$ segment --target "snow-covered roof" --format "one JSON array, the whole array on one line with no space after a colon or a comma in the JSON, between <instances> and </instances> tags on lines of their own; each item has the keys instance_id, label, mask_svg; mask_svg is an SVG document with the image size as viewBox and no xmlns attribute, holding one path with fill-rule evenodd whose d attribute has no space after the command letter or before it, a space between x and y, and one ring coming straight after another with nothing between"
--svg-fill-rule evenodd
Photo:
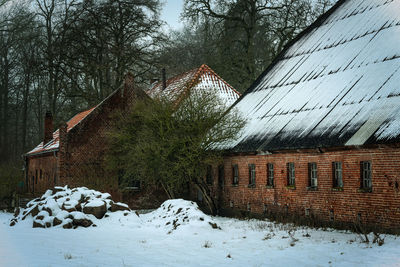
<instances>
[{"instance_id":1,"label":"snow-covered roof","mask_svg":"<svg viewBox=\"0 0 400 267\"><path fill-rule=\"evenodd\" d=\"M32 155L45 153L55 151L59 149L59 129L57 129L53 134L53 139L44 145L43 146L43 142L42 142L32 150L27 153L26 155L30 156ZM68 132L72 129L78 124L88 115L96 108L94 107L92 108L87 110L79 113L77 114L67 122L67 132Z\"/></svg>"},{"instance_id":2,"label":"snow-covered roof","mask_svg":"<svg viewBox=\"0 0 400 267\"><path fill-rule=\"evenodd\" d=\"M158 82L152 85L148 92L149 96L153 98L160 96L168 97L172 102L179 102L184 95L190 91L196 90L203 91L214 91L220 98L227 107L231 106L240 96L241 94L219 76L207 65L204 64L198 68L180 74L171 78L166 81L166 88L163 90L162 82Z\"/></svg>"},{"instance_id":3,"label":"snow-covered roof","mask_svg":"<svg viewBox=\"0 0 400 267\"><path fill-rule=\"evenodd\" d=\"M395 142L400 142L400 0L341 0L329 11L291 42L276 59L245 93L235 106L243 115L247 122L239 138L225 147L234 151L248 152L290 149L360 145Z\"/></svg>"}]
</instances>

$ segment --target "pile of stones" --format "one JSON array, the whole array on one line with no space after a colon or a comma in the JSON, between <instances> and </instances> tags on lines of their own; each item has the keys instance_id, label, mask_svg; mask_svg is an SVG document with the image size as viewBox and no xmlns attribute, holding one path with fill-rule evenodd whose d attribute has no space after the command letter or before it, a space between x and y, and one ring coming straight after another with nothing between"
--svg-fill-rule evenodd
<instances>
[{"instance_id":1,"label":"pile of stones","mask_svg":"<svg viewBox=\"0 0 400 267\"><path fill-rule=\"evenodd\" d=\"M80 187L71 189L66 186L64 187L56 187L52 190L48 190L40 197L28 202L25 208L17 208L13 218L10 222L10 226L13 226L22 220L29 218L33 218L33 227L43 228L56 227L62 227L67 229L81 227L97 226L94 222L98 220L109 216L108 213L113 212L122 211L126 217L131 211L128 205L113 201L109 193L103 193L83 187Z\"/></svg>"}]
</instances>

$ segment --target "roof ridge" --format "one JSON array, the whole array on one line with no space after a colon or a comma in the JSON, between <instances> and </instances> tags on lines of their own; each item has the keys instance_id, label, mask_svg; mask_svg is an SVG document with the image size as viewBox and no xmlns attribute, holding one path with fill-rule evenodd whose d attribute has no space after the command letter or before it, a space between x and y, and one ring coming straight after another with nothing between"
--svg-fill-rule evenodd
<instances>
[{"instance_id":1,"label":"roof ridge","mask_svg":"<svg viewBox=\"0 0 400 267\"><path fill-rule=\"evenodd\" d=\"M220 80L231 89L240 97L241 95L241 93L239 92L232 86L220 76L210 67L206 64L202 64L200 68L200 69L204 68L202 69L207 69L209 71Z\"/></svg>"}]
</instances>

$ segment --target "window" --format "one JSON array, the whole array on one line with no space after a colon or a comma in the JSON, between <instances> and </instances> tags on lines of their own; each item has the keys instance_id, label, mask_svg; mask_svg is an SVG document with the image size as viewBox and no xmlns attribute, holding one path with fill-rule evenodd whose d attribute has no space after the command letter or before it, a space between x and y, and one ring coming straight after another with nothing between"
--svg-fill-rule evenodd
<instances>
[{"instance_id":1,"label":"window","mask_svg":"<svg viewBox=\"0 0 400 267\"><path fill-rule=\"evenodd\" d=\"M220 188L222 188L225 182L224 181L224 165L219 165L218 168L218 184Z\"/></svg>"},{"instance_id":2,"label":"window","mask_svg":"<svg viewBox=\"0 0 400 267\"><path fill-rule=\"evenodd\" d=\"M234 185L238 185L239 181L239 177L238 166L236 163L234 166L233 164L232 171L232 184Z\"/></svg>"},{"instance_id":3,"label":"window","mask_svg":"<svg viewBox=\"0 0 400 267\"><path fill-rule=\"evenodd\" d=\"M295 166L293 162L289 162L288 164L287 162L287 185L290 186L295 186Z\"/></svg>"},{"instance_id":4,"label":"window","mask_svg":"<svg viewBox=\"0 0 400 267\"><path fill-rule=\"evenodd\" d=\"M361 174L362 180L361 187L367 189L371 189L372 187L372 183L371 166L371 162L369 161L362 161L361 164Z\"/></svg>"},{"instance_id":5,"label":"window","mask_svg":"<svg viewBox=\"0 0 400 267\"><path fill-rule=\"evenodd\" d=\"M268 163L267 166L267 186L273 187L274 185L274 167L273 163Z\"/></svg>"},{"instance_id":6,"label":"window","mask_svg":"<svg viewBox=\"0 0 400 267\"><path fill-rule=\"evenodd\" d=\"M255 165L253 164L249 164L249 185L251 186L255 186L256 182L256 178Z\"/></svg>"},{"instance_id":7,"label":"window","mask_svg":"<svg viewBox=\"0 0 400 267\"><path fill-rule=\"evenodd\" d=\"M213 184L213 180L212 167L211 165L207 165L206 181L207 184L211 185Z\"/></svg>"},{"instance_id":8,"label":"window","mask_svg":"<svg viewBox=\"0 0 400 267\"><path fill-rule=\"evenodd\" d=\"M305 216L308 216L306 217L310 216L310 208L305 208Z\"/></svg>"},{"instance_id":9,"label":"window","mask_svg":"<svg viewBox=\"0 0 400 267\"><path fill-rule=\"evenodd\" d=\"M312 188L317 188L317 164L314 162L310 162L312 163L308 163L308 167L309 181L309 186Z\"/></svg>"},{"instance_id":10,"label":"window","mask_svg":"<svg viewBox=\"0 0 400 267\"><path fill-rule=\"evenodd\" d=\"M343 187L342 170L342 163L340 162L334 162L332 163L333 179L333 187L335 188L339 188Z\"/></svg>"}]
</instances>

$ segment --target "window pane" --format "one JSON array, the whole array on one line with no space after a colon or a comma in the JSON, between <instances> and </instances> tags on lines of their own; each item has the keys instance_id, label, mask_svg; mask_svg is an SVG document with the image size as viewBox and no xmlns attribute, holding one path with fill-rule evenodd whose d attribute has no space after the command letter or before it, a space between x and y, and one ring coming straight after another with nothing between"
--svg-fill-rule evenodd
<instances>
[{"instance_id":1,"label":"window pane","mask_svg":"<svg viewBox=\"0 0 400 267\"><path fill-rule=\"evenodd\" d=\"M334 187L343 187L342 174L342 163L340 162L333 162L333 172L334 178L333 176L334 182Z\"/></svg>"},{"instance_id":2,"label":"window pane","mask_svg":"<svg viewBox=\"0 0 400 267\"><path fill-rule=\"evenodd\" d=\"M317 164L313 162L314 163L309 163L309 183L311 187L316 187L317 185Z\"/></svg>"},{"instance_id":3,"label":"window pane","mask_svg":"<svg viewBox=\"0 0 400 267\"><path fill-rule=\"evenodd\" d=\"M224 167L223 165L219 165L218 168L218 183L221 188L224 184Z\"/></svg>"},{"instance_id":4,"label":"window pane","mask_svg":"<svg viewBox=\"0 0 400 267\"><path fill-rule=\"evenodd\" d=\"M249 167L249 183L250 185L254 185L255 183L255 166L254 164L250 164Z\"/></svg>"},{"instance_id":5,"label":"window pane","mask_svg":"<svg viewBox=\"0 0 400 267\"><path fill-rule=\"evenodd\" d=\"M372 179L371 166L371 162L369 161L365 161L363 162L362 163L362 186L365 188L372 188Z\"/></svg>"},{"instance_id":6,"label":"window pane","mask_svg":"<svg viewBox=\"0 0 400 267\"><path fill-rule=\"evenodd\" d=\"M207 171L206 180L207 184L213 184L213 179L212 170L212 166L210 165L207 166Z\"/></svg>"},{"instance_id":7,"label":"window pane","mask_svg":"<svg viewBox=\"0 0 400 267\"><path fill-rule=\"evenodd\" d=\"M268 163L267 166L267 185L269 186L273 186L274 182L274 169L273 169L274 167L272 163Z\"/></svg>"},{"instance_id":8,"label":"window pane","mask_svg":"<svg viewBox=\"0 0 400 267\"><path fill-rule=\"evenodd\" d=\"M288 168L288 185L295 185L295 167L293 162L290 162L287 164Z\"/></svg>"},{"instance_id":9,"label":"window pane","mask_svg":"<svg viewBox=\"0 0 400 267\"><path fill-rule=\"evenodd\" d=\"M236 164L234 165L233 166L233 172L232 170L233 174L233 178L232 183L234 184L238 184L238 165Z\"/></svg>"}]
</instances>

